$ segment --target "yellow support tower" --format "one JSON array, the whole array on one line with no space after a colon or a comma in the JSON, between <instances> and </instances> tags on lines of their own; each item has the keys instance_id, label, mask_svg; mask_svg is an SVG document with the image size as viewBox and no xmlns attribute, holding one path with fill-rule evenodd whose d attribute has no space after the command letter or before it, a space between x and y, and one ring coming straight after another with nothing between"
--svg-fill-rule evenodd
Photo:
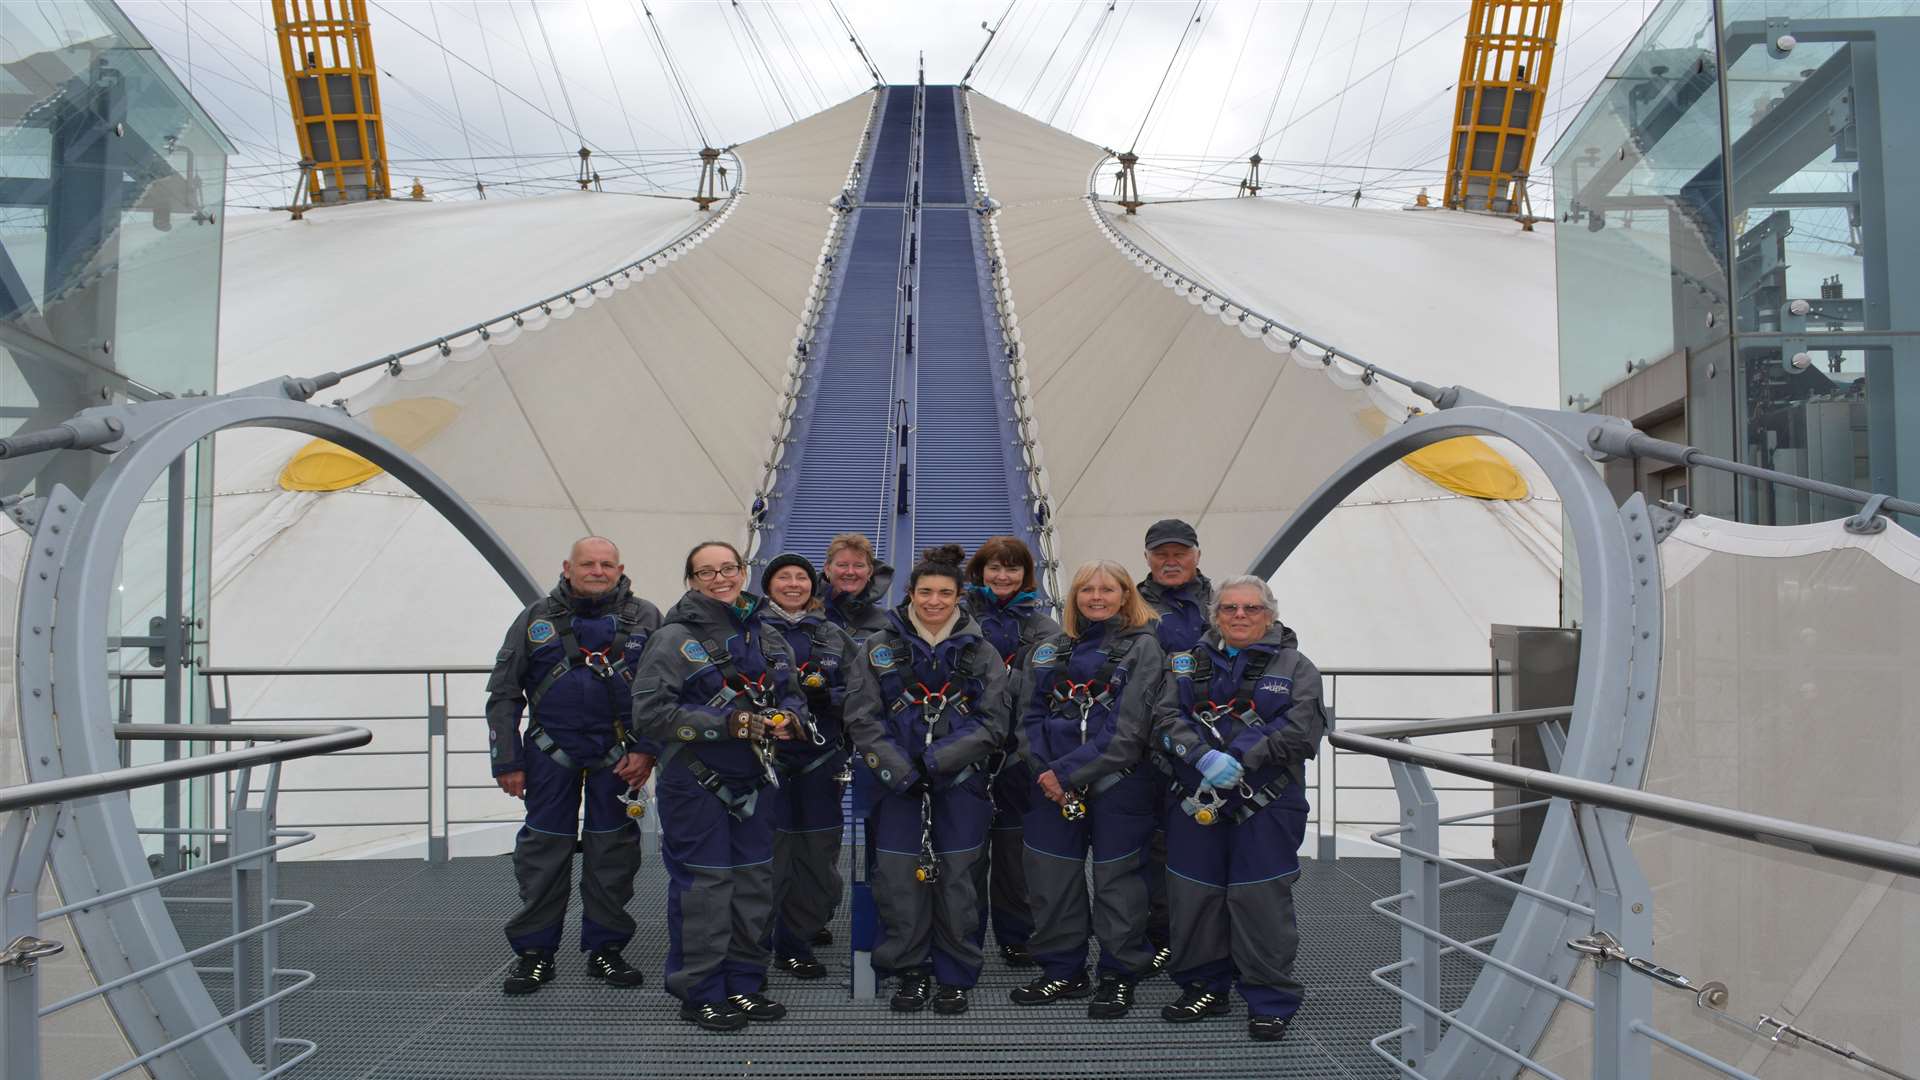
<instances>
[{"instance_id":1,"label":"yellow support tower","mask_svg":"<svg viewBox=\"0 0 1920 1080\"><path fill-rule=\"evenodd\" d=\"M1519 215L1526 213L1528 201L1525 186L1546 97L1562 0L1472 0L1457 96L1454 129L1443 196L1447 208Z\"/></svg>"},{"instance_id":2,"label":"yellow support tower","mask_svg":"<svg viewBox=\"0 0 1920 1080\"><path fill-rule=\"evenodd\" d=\"M274 18L294 122L303 159L313 163L305 178L313 205L388 198L391 193L381 121L378 84L365 0L273 0Z\"/></svg>"}]
</instances>

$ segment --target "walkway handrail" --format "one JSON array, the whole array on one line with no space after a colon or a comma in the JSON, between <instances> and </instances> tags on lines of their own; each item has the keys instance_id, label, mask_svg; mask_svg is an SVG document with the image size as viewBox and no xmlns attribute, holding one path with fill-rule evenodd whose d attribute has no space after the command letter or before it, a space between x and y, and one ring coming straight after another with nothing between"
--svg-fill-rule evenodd
<instances>
[{"instance_id":1,"label":"walkway handrail","mask_svg":"<svg viewBox=\"0 0 1920 1080\"><path fill-rule=\"evenodd\" d=\"M366 745L373 736L368 729L344 725L290 724L198 725L114 724L116 738L156 741L256 741L274 744L226 751L201 756L0 788L0 813L126 791L159 784L202 777L231 770L313 756Z\"/></svg>"},{"instance_id":2,"label":"walkway handrail","mask_svg":"<svg viewBox=\"0 0 1920 1080\"><path fill-rule=\"evenodd\" d=\"M1920 847L1680 798L1467 756L1358 733L1329 732L1329 743L1343 749L1523 789L1585 805L1628 813L1762 844L1796 850L1854 865L1920 878Z\"/></svg>"},{"instance_id":3,"label":"walkway handrail","mask_svg":"<svg viewBox=\"0 0 1920 1080\"><path fill-rule=\"evenodd\" d=\"M1400 739L1412 737L1531 726L1571 718L1573 711L1570 705L1520 710L1476 716L1452 718L1398 720L1347 728L1345 733L1362 735L1380 739Z\"/></svg>"}]
</instances>

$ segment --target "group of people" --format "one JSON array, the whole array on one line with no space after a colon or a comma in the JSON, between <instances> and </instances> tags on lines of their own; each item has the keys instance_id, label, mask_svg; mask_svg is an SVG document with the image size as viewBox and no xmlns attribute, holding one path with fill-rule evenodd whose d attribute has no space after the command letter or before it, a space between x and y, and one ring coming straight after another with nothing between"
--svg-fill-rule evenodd
<instances>
[{"instance_id":1,"label":"group of people","mask_svg":"<svg viewBox=\"0 0 1920 1080\"><path fill-rule=\"evenodd\" d=\"M1301 1002L1292 893L1308 812L1303 773L1328 724L1316 668L1300 651L1265 580L1247 575L1213 583L1199 572L1199 537L1187 522L1165 519L1146 532L1146 579L1109 560L1080 566L1052 618L1037 586L1032 552L1017 537L993 537L968 558L957 546L929 549L910 570L901 604L887 606L895 575L861 534L835 536L819 569L798 553L772 557L750 593L746 559L729 542L703 542L686 555L686 592L665 614L632 593L615 544L597 536L575 542L555 589L515 618L494 666L487 707L493 774L502 790L527 802L513 857L523 907L505 928L516 957L503 990L530 994L554 977L576 849L583 855L581 947L589 976L623 987L645 981L621 955L636 926L626 909L641 859L639 823L651 778L668 881L665 981L683 1020L717 1032L782 1018L788 1010L767 992L772 968L804 981L828 974L817 955L841 898L842 786L866 824L863 858L879 921L871 964L894 982L892 1010L964 1014L981 971L987 926L1007 966L1038 970L1010 999L1023 1007L1086 998L1089 1018L1126 1017L1140 982L1166 970L1182 991L1160 1014L1175 1024L1226 1014L1238 989L1254 1040L1280 1040Z\"/></svg>"}]
</instances>

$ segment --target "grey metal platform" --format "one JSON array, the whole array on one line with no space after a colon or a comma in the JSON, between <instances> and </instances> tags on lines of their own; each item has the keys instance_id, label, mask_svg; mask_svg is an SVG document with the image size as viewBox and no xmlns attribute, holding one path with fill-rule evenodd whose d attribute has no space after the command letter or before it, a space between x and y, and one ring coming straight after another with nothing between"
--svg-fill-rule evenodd
<instances>
[{"instance_id":1,"label":"grey metal platform","mask_svg":"<svg viewBox=\"0 0 1920 1080\"><path fill-rule=\"evenodd\" d=\"M1399 1025L1397 1005L1367 980L1367 971L1399 959L1398 931L1368 910L1368 902L1399 887L1396 859L1307 860L1296 893L1303 944L1297 968L1308 987L1308 1001L1284 1043L1253 1043L1245 1035L1243 1003L1228 1017L1180 1027L1160 1021L1157 1010L1179 992L1165 977L1142 986L1133 1016L1121 1022L1089 1022L1080 1001L1028 1009L1009 1004L1006 992L1031 975L1006 969L991 952L970 1012L962 1017L896 1016L882 1002L849 1000L844 909L834 929L837 945L819 951L834 975L811 984L774 974L769 991L792 1010L787 1020L728 1035L705 1034L679 1021L659 983L666 947L665 878L652 834L633 906L642 927L626 956L648 976L646 987L620 991L588 979L571 940L560 957L558 980L529 998L506 998L498 986L511 957L500 927L517 906L507 857L461 859L439 865L410 861L332 861L281 864L281 895L315 902L316 911L293 924L283 938L282 965L315 970L318 984L289 1000L282 1030L320 1043L319 1055L286 1075L304 1080L527 1077L1212 1077L1385 1078L1394 1074L1366 1047L1367 1039ZM1474 883L1447 890L1445 930L1466 939L1497 931L1508 901L1500 891ZM224 906L171 904L189 948L227 932ZM1471 966L1461 962L1446 971L1447 1006L1456 1006L1470 984ZM209 895L226 884L201 878L172 893ZM226 996L221 976L209 975L216 1001Z\"/></svg>"}]
</instances>

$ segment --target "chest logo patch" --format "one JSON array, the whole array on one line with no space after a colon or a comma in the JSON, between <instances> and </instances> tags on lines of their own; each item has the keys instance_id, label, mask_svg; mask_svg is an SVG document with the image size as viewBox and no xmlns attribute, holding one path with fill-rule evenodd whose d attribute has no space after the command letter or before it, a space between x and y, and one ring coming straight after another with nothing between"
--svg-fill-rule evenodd
<instances>
[{"instance_id":1,"label":"chest logo patch","mask_svg":"<svg viewBox=\"0 0 1920 1080\"><path fill-rule=\"evenodd\" d=\"M1182 652L1174 654L1170 659L1170 669L1173 674L1181 676L1191 676L1195 670L1195 660L1191 653Z\"/></svg>"},{"instance_id":2,"label":"chest logo patch","mask_svg":"<svg viewBox=\"0 0 1920 1080\"><path fill-rule=\"evenodd\" d=\"M1274 676L1263 679L1258 685L1256 692L1283 694L1290 693L1291 687L1291 680L1285 677Z\"/></svg>"},{"instance_id":3,"label":"chest logo patch","mask_svg":"<svg viewBox=\"0 0 1920 1080\"><path fill-rule=\"evenodd\" d=\"M1043 643L1036 648L1032 656L1032 663L1039 665L1051 664L1058 658L1059 650L1053 643Z\"/></svg>"},{"instance_id":4,"label":"chest logo patch","mask_svg":"<svg viewBox=\"0 0 1920 1080\"><path fill-rule=\"evenodd\" d=\"M895 665L895 654L890 647L883 645L875 645L870 652L870 661L875 668L884 670L889 669Z\"/></svg>"},{"instance_id":5,"label":"chest logo patch","mask_svg":"<svg viewBox=\"0 0 1920 1080\"><path fill-rule=\"evenodd\" d=\"M544 619L539 619L530 623L527 630L528 639L536 645L543 644L555 637L556 630L552 622Z\"/></svg>"},{"instance_id":6,"label":"chest logo patch","mask_svg":"<svg viewBox=\"0 0 1920 1080\"><path fill-rule=\"evenodd\" d=\"M695 664L706 663L710 658L700 642L689 640L682 644L680 650L685 658Z\"/></svg>"}]
</instances>

